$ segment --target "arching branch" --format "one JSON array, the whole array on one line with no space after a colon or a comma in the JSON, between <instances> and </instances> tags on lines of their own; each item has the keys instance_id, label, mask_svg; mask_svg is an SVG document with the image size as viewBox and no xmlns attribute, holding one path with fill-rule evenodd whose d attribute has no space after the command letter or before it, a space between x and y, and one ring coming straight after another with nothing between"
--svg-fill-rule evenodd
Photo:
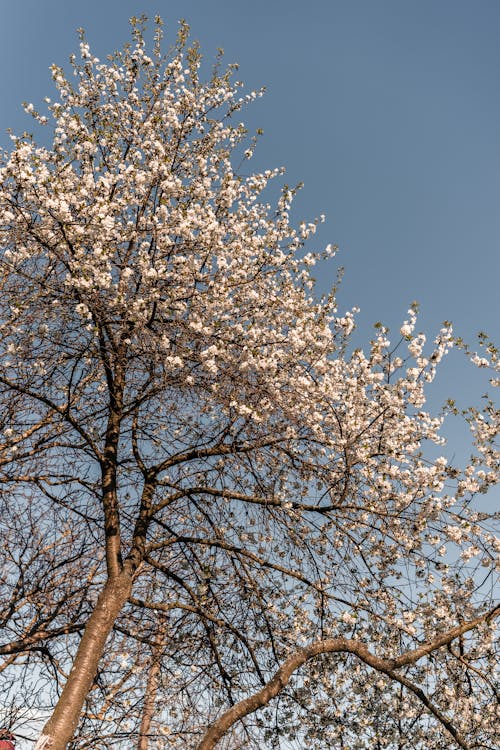
<instances>
[{"instance_id":1,"label":"arching branch","mask_svg":"<svg viewBox=\"0 0 500 750\"><path fill-rule=\"evenodd\" d=\"M395 673L395 669L413 664L425 656L449 644L458 637L500 614L500 605L492 610L472 620L455 627L429 641L416 649L408 651L393 659L384 659L376 656L362 642L341 637L317 641L297 651L286 660L264 687L252 695L240 701L225 712L212 724L198 746L196 750L213 750L217 743L237 721L265 706L282 691L294 673L307 662L322 654L333 653L351 653L375 670L381 672L403 684L415 694L452 735L457 743L465 750L469 750L469 745L446 718L431 702L422 690L411 683L404 677Z\"/></svg>"}]
</instances>

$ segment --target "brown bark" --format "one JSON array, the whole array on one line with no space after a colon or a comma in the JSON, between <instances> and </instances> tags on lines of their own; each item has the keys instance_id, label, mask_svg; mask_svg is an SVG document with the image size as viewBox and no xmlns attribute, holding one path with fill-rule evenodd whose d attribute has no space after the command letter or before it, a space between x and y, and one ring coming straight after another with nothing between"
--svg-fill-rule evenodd
<instances>
[{"instance_id":1,"label":"brown bark","mask_svg":"<svg viewBox=\"0 0 500 750\"><path fill-rule=\"evenodd\" d=\"M69 676L52 716L45 726L35 749L64 750L75 733L85 699L90 690L97 671L98 665L104 651L106 641L119 613L127 600L132 586L132 576L127 569L118 576L107 581L99 597L95 608L88 621Z\"/></svg>"},{"instance_id":2,"label":"brown bark","mask_svg":"<svg viewBox=\"0 0 500 750\"><path fill-rule=\"evenodd\" d=\"M80 622L51 629L40 629L31 634L9 642L0 645L0 655L8 655L17 654L40 648L49 640L57 637L63 634L68 634L80 631L84 629L84 623Z\"/></svg>"},{"instance_id":3,"label":"brown bark","mask_svg":"<svg viewBox=\"0 0 500 750\"><path fill-rule=\"evenodd\" d=\"M376 670L400 682L413 691L450 733L463 750L469 750L467 743L444 716L430 702L421 689L411 683L403 677L395 673L396 669L415 663L423 657L440 648L451 643L456 638L481 624L498 616L500 612L500 608L496 607L490 612L455 627L413 650L408 651L393 659L383 659L371 653L362 642L339 637L318 641L297 651L288 658L265 685L259 691L237 703L221 715L208 729L196 750L212 750L237 721L265 706L287 685L293 673L308 661L321 654L345 652L351 653Z\"/></svg>"},{"instance_id":4,"label":"brown bark","mask_svg":"<svg viewBox=\"0 0 500 750\"><path fill-rule=\"evenodd\" d=\"M121 402L123 386L120 386L120 391L118 395L119 407L111 407L109 415L105 440L104 457L101 463L102 481L102 496L104 516L106 547L106 564L109 578L119 576L121 569L121 542L119 508L117 493L117 459L121 417ZM117 396L113 396L113 403L117 400Z\"/></svg>"},{"instance_id":5,"label":"brown bark","mask_svg":"<svg viewBox=\"0 0 500 750\"><path fill-rule=\"evenodd\" d=\"M167 623L167 618L162 618L160 624L158 631L158 641L152 652L152 657L147 680L140 728L139 733L138 750L148 750L151 725L154 714L156 701L158 690L161 665L161 659L164 649L164 641Z\"/></svg>"}]
</instances>

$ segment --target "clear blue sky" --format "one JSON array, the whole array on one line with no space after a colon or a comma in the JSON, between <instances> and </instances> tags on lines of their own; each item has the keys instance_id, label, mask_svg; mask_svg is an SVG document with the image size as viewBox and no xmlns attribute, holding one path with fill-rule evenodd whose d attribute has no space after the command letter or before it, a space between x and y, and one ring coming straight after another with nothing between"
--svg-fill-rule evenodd
<instances>
[{"instance_id":1,"label":"clear blue sky","mask_svg":"<svg viewBox=\"0 0 500 750\"><path fill-rule=\"evenodd\" d=\"M251 87L267 86L268 94L246 112L245 122L266 132L254 159L255 168L285 165L289 184L304 180L305 186L296 203L296 217L308 219L325 212L327 219L317 244L338 243L342 249L338 261L347 268L340 298L343 307L361 306L360 337L369 338L371 323L381 320L398 329L412 300L420 300L422 327L433 332L445 318L453 320L456 330L469 339L482 328L499 341L500 198L500 2L496 0L189 0L85 0L26 0L16 3L2 0L0 23L1 114L0 143L6 144L5 128L22 131L31 125L19 105L23 99L37 104L53 91L48 68L52 62L66 65L69 53L77 49L76 27L84 26L93 49L100 58L128 40L128 16L160 13L172 35L181 16L187 19L208 60L222 46L228 62L240 62L240 77ZM443 384L443 395L457 386L467 398L477 399L475 378L469 368L452 369ZM333 269L321 269L320 285L324 290L333 280Z\"/></svg>"}]
</instances>

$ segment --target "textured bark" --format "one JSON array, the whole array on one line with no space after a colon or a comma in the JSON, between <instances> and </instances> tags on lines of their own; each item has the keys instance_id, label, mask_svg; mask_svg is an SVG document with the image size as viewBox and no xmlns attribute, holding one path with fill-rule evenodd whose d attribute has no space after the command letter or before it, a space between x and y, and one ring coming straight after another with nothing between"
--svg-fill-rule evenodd
<instances>
[{"instance_id":1,"label":"textured bark","mask_svg":"<svg viewBox=\"0 0 500 750\"><path fill-rule=\"evenodd\" d=\"M119 613L127 600L131 590L132 578L128 571L123 571L118 577L108 580L100 595L95 608L88 622L83 635L69 676L53 714L45 726L35 749L65 750L77 727L84 701L91 687L97 671L98 665L104 651L106 641Z\"/></svg>"},{"instance_id":2,"label":"textured bark","mask_svg":"<svg viewBox=\"0 0 500 750\"><path fill-rule=\"evenodd\" d=\"M271 699L277 696L289 681L293 673L307 661L321 653L329 653L362 649L363 656L371 656L366 648L356 642L341 638L336 638L314 643L298 651L287 659L271 679L261 690L234 705L227 711L209 728L201 742L196 750L212 750L218 742L237 721L254 712L269 703ZM378 668L384 664L383 660L372 657L376 660Z\"/></svg>"},{"instance_id":3,"label":"textured bark","mask_svg":"<svg viewBox=\"0 0 500 750\"><path fill-rule=\"evenodd\" d=\"M167 620L166 618L162 618L159 629L158 636L158 641L152 653L152 658L147 679L145 695L139 733L138 750L148 750L151 725L155 710L156 701L158 690L161 665L161 659L164 649L164 642Z\"/></svg>"},{"instance_id":4,"label":"textured bark","mask_svg":"<svg viewBox=\"0 0 500 750\"><path fill-rule=\"evenodd\" d=\"M160 662L157 660L152 663L149 673L147 682L140 728L139 733L138 750L148 750L151 725L154 714L158 687L160 668Z\"/></svg>"},{"instance_id":5,"label":"textured bark","mask_svg":"<svg viewBox=\"0 0 500 750\"><path fill-rule=\"evenodd\" d=\"M308 661L321 654L345 652L351 653L376 670L400 682L413 691L442 724L464 750L469 750L469 746L444 715L433 706L421 689L395 673L396 669L415 663L425 656L438 649L449 644L459 636L473 629L483 622L491 620L500 614L500 607L496 607L489 612L470 621L457 626L439 635L416 649L408 651L393 659L384 659L372 654L364 644L354 640L338 637L315 642L291 655L282 665L264 687L249 697L238 702L219 717L209 728L196 750L212 750L237 721L265 706L287 685L293 673Z\"/></svg>"}]
</instances>

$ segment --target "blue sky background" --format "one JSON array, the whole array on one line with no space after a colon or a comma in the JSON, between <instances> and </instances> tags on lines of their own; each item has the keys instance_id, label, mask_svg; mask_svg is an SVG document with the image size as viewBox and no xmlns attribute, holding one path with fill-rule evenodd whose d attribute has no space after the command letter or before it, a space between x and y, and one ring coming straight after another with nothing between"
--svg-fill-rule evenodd
<instances>
[{"instance_id":1,"label":"blue sky background","mask_svg":"<svg viewBox=\"0 0 500 750\"><path fill-rule=\"evenodd\" d=\"M129 39L128 18L134 14L161 15L166 23L166 38L172 40L180 17L187 19L209 62L218 47L224 47L227 62L240 62L239 76L251 88L267 86L267 94L241 116L252 129L262 127L265 132L253 161L254 169L286 165L288 184L305 181L294 208L297 221L326 213L327 221L317 236L320 247L330 241L340 246L339 263L347 268L339 300L342 307L360 306L359 342L369 340L372 323L380 319L397 331L412 300L421 302L421 327L432 335L444 319L452 319L458 332L470 341L483 328L499 341L500 133L500 3L496 0L291 0L85 0L27 0L17 3L0 0L0 145L8 145L7 126L18 132L32 126L19 104L24 100L37 104L53 93L48 67L52 63L67 65L68 55L77 49L76 27L83 26L94 53L102 58ZM454 355L437 385L437 396L457 395L467 402L478 401L485 384ZM320 288L325 291L335 277L334 265L318 269Z\"/></svg>"}]
</instances>

